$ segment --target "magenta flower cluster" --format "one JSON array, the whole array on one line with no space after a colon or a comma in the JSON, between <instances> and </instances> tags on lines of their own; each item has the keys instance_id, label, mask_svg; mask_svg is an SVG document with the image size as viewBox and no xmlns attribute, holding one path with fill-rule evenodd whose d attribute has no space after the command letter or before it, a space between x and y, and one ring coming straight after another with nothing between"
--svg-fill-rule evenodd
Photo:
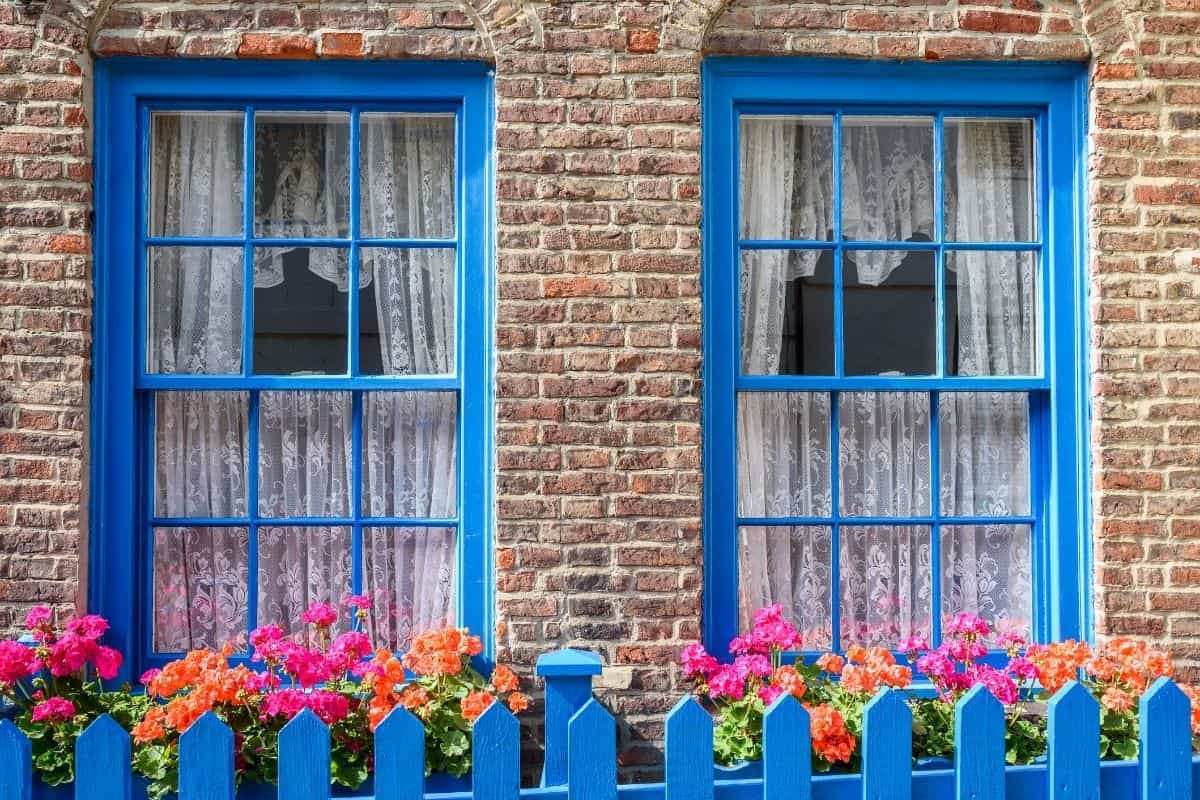
<instances>
[{"instance_id":1,"label":"magenta flower cluster","mask_svg":"<svg viewBox=\"0 0 1200 800\"><path fill-rule=\"evenodd\" d=\"M51 697L43 700L33 707L31 714L31 721L36 722L54 723L68 721L76 714L76 708L70 700L60 697Z\"/></svg>"},{"instance_id":2,"label":"magenta flower cluster","mask_svg":"<svg viewBox=\"0 0 1200 800\"><path fill-rule=\"evenodd\" d=\"M784 618L781 605L777 604L760 609L755 615L753 629L748 633L730 641L730 650L735 656L733 663L722 664L698 643L688 644L679 655L686 678L703 680L712 699L741 700L745 695L748 680L755 678L760 680L771 676L777 664L776 659L781 652L798 649L803 641L795 627Z\"/></svg>"},{"instance_id":3,"label":"magenta flower cluster","mask_svg":"<svg viewBox=\"0 0 1200 800\"><path fill-rule=\"evenodd\" d=\"M260 720L266 721L273 717L281 716L287 721L306 708L310 709L326 724L331 725L343 719L350 713L349 698L343 694L323 689L308 691L301 689L284 689L264 695L260 713Z\"/></svg>"},{"instance_id":4,"label":"magenta flower cluster","mask_svg":"<svg viewBox=\"0 0 1200 800\"><path fill-rule=\"evenodd\" d=\"M0 642L0 684L11 685L45 670L55 679L74 675L86 680L87 667L91 667L95 675L106 680L116 677L122 663L122 656L118 650L100 644L99 640L108 629L107 621L96 615L87 615L70 620L62 633L55 629L50 608L39 606L30 611L26 619L26 626L35 642L34 647L27 647L18 642L10 641Z\"/></svg>"},{"instance_id":5,"label":"magenta flower cluster","mask_svg":"<svg viewBox=\"0 0 1200 800\"><path fill-rule=\"evenodd\" d=\"M255 629L250 636L250 642L255 651L253 660L267 665L269 669L267 674L278 686L280 672L302 688L308 689L330 680L340 678L349 673L360 675L365 668L364 660L374 652L368 635L354 629L338 636L326 650L310 648L286 636L278 625L267 625ZM307 610L301 619L326 619L324 610L331 607L318 603ZM325 623L309 622L315 626Z\"/></svg>"},{"instance_id":6,"label":"magenta flower cluster","mask_svg":"<svg viewBox=\"0 0 1200 800\"><path fill-rule=\"evenodd\" d=\"M919 671L933 682L941 697L951 702L975 686L982 685L1006 706L1019 702L1021 685L1037 680L1037 669L1021 652L1026 643L1024 635L1015 630L993 631L986 621L973 614L959 614L947 620L943 625L944 642L938 647L931 650L923 638L914 637L900 644ZM981 661L989 652L989 643L1007 652L1008 662L1001 668Z\"/></svg>"}]
</instances>

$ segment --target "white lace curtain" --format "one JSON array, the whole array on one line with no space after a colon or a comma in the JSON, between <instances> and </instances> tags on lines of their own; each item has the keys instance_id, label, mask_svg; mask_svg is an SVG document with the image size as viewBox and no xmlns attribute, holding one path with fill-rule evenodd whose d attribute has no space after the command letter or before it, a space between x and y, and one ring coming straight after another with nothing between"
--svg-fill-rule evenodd
<instances>
[{"instance_id":1,"label":"white lace curtain","mask_svg":"<svg viewBox=\"0 0 1200 800\"><path fill-rule=\"evenodd\" d=\"M746 393L738 398L739 514L752 517L829 516L832 510L831 480L839 480L839 503L842 516L928 516L931 512L929 394L863 391L839 395L839 464L833 465L828 394ZM840 528L840 552L833 553L830 527L744 527L739 533L742 619L767 602L782 602L806 631L808 648L830 646L833 602L839 603L842 641L894 646L902 637L929 633L932 604L930 527L861 525ZM1022 394L963 392L940 395L940 507L943 515L998 516L1030 513L1027 401ZM760 239L829 239L833 229L832 130L818 120L747 118L742 125L742 236ZM901 241L932 239L932 128L910 124L866 125L860 121L843 128L843 234L848 239ZM946 265L956 278L958 335L955 356L962 375L1016 375L1032 373L1032 268L1013 253L957 252ZM949 137L946 227L950 236L965 241L1011 241L1028 236L1028 186L1018 166L1028 157L1030 140L1005 123L960 120ZM941 528L942 614L970 611L1017 624L1030 620L1030 542L1026 526L998 525ZM819 252L756 251L752 269L742 270L743 370L750 374L779 374L788 282L815 273ZM903 254L859 251L854 259L860 283L878 286L898 266ZM838 559L840 586L832 586L832 559Z\"/></svg>"},{"instance_id":2,"label":"white lace curtain","mask_svg":"<svg viewBox=\"0 0 1200 800\"><path fill-rule=\"evenodd\" d=\"M351 516L351 395L345 392L262 392L258 463L249 463L248 396L245 392L166 392L156 395L155 504L159 517L246 517L246 474L257 468L261 517ZM456 500L456 397L449 393L380 392L363 396L362 510L372 516L430 518L455 516ZM242 359L242 254L240 248L158 248L151 256L151 306L147 368L162 373L239 373ZM375 237L447 237L454 231L453 118L368 114L362 119L362 235ZM161 528L155 532L155 649L176 651L245 637L248 603L248 531L246 527ZM173 235L240 235L242 216L242 119L230 114L181 114L155 118L150 206L152 230ZM360 312L376 316L384 374L446 374L454 368L456 310L453 249L363 248L358 285L374 285L375 307ZM455 532L449 528L377 528L363 528L363 589L375 602L369 630L379 644L402 647L414 631L454 620ZM275 237L348 235L347 132L336 124L291 126L284 134L260 130L258 159L271 158L276 168L274 185L256 189L256 235ZM306 605L318 601L339 604L350 589L351 534L349 527L264 525L259 529L258 622L293 628ZM331 249L310 248L309 270L346 291L348 280ZM285 280L279 250L255 259L255 288L275 287Z\"/></svg>"}]
</instances>

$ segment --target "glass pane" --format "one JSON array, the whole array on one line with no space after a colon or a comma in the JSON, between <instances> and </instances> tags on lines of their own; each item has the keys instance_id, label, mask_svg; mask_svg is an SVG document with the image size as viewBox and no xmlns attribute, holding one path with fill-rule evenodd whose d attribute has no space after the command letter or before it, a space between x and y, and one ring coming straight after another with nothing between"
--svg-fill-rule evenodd
<instances>
[{"instance_id":1,"label":"glass pane","mask_svg":"<svg viewBox=\"0 0 1200 800\"><path fill-rule=\"evenodd\" d=\"M742 116L740 123L740 188L741 237L747 239L827 240L832 238L833 218L833 139L832 116Z\"/></svg>"},{"instance_id":2,"label":"glass pane","mask_svg":"<svg viewBox=\"0 0 1200 800\"><path fill-rule=\"evenodd\" d=\"M945 224L946 240L979 242L1002 241L1032 241L1035 237L1034 125L1031 119L947 119L944 123L946 205Z\"/></svg>"},{"instance_id":3,"label":"glass pane","mask_svg":"<svg viewBox=\"0 0 1200 800\"><path fill-rule=\"evenodd\" d=\"M242 248L218 247L150 247L147 251L148 266L146 368L148 373L169 374L240 374L242 369L243 290L244 258Z\"/></svg>"},{"instance_id":4,"label":"glass pane","mask_svg":"<svg viewBox=\"0 0 1200 800\"><path fill-rule=\"evenodd\" d=\"M302 613L313 603L326 603L339 610L339 617L332 630L335 635L349 629L349 616L342 601L351 590L351 529L347 527L260 527L258 541L258 625L278 624L287 634L299 634L302 641L317 645L313 627L301 622Z\"/></svg>"},{"instance_id":5,"label":"glass pane","mask_svg":"<svg viewBox=\"0 0 1200 800\"><path fill-rule=\"evenodd\" d=\"M453 114L427 115L384 113L366 113L360 117L361 145L360 161L361 187L360 234L373 238L449 238L454 236L455 226L455 119Z\"/></svg>"},{"instance_id":6,"label":"glass pane","mask_svg":"<svg viewBox=\"0 0 1200 800\"><path fill-rule=\"evenodd\" d=\"M229 111L201 111L169 112L162 111L151 114L151 155L149 197L147 202L150 236L240 236L243 230L244 160L244 113Z\"/></svg>"},{"instance_id":7,"label":"glass pane","mask_svg":"<svg viewBox=\"0 0 1200 800\"><path fill-rule=\"evenodd\" d=\"M784 616L802 633L802 650L826 650L832 646L832 584L831 531L830 527L770 527L739 527L739 601L741 630L750 630L754 611L777 602L783 606Z\"/></svg>"},{"instance_id":8,"label":"glass pane","mask_svg":"<svg viewBox=\"0 0 1200 800\"><path fill-rule=\"evenodd\" d=\"M840 611L842 645L881 646L896 649L899 642L914 635L929 639L932 602L931 553L931 529L926 526L844 526L839 531Z\"/></svg>"},{"instance_id":9,"label":"glass pane","mask_svg":"<svg viewBox=\"0 0 1200 800\"><path fill-rule=\"evenodd\" d=\"M235 642L244 650L247 632L248 584L248 530L244 528L205 527L201 528L155 528L153 532L153 648L156 653L178 653L201 648L219 648L226 643Z\"/></svg>"},{"instance_id":10,"label":"glass pane","mask_svg":"<svg viewBox=\"0 0 1200 800\"><path fill-rule=\"evenodd\" d=\"M745 517L828 516L832 508L830 474L830 403L828 394L751 392L738 394L738 483L739 515Z\"/></svg>"},{"instance_id":11,"label":"glass pane","mask_svg":"<svg viewBox=\"0 0 1200 800\"><path fill-rule=\"evenodd\" d=\"M940 501L942 514L952 516L1002 516L1030 514L1030 449L1028 399L1024 393L965 392L961 393L944 393L939 396Z\"/></svg>"},{"instance_id":12,"label":"glass pane","mask_svg":"<svg viewBox=\"0 0 1200 800\"><path fill-rule=\"evenodd\" d=\"M1033 375L1037 373L1036 346L1036 254L1027 252L946 252L946 333L947 373L968 376L1009 375Z\"/></svg>"},{"instance_id":13,"label":"glass pane","mask_svg":"<svg viewBox=\"0 0 1200 800\"><path fill-rule=\"evenodd\" d=\"M376 646L402 651L407 649L414 634L455 624L456 537L454 528L363 528L363 569L364 593L371 597L372 607L366 630Z\"/></svg>"},{"instance_id":14,"label":"glass pane","mask_svg":"<svg viewBox=\"0 0 1200 800\"><path fill-rule=\"evenodd\" d=\"M453 518L457 512L457 394L450 392L418 392L406 393L375 392L363 394L362 494L363 514L376 517L432 518Z\"/></svg>"},{"instance_id":15,"label":"glass pane","mask_svg":"<svg viewBox=\"0 0 1200 800\"><path fill-rule=\"evenodd\" d=\"M254 200L255 236L273 238L348 237L349 230L349 114L342 112L257 112L255 116L255 195Z\"/></svg>"},{"instance_id":16,"label":"glass pane","mask_svg":"<svg viewBox=\"0 0 1200 800\"><path fill-rule=\"evenodd\" d=\"M960 613L972 613L984 618L998 630L1022 633L1028 636L1032 629L1031 529L1028 525L988 525L948 527L941 528L941 569L942 613L944 618Z\"/></svg>"},{"instance_id":17,"label":"glass pane","mask_svg":"<svg viewBox=\"0 0 1200 800\"><path fill-rule=\"evenodd\" d=\"M261 515L276 517L348 516L350 511L351 417L351 397L349 392L263 392L260 396L259 425L259 510Z\"/></svg>"},{"instance_id":18,"label":"glass pane","mask_svg":"<svg viewBox=\"0 0 1200 800\"><path fill-rule=\"evenodd\" d=\"M936 372L936 294L935 259L933 251L848 251L843 254L844 372L848 375L928 375Z\"/></svg>"},{"instance_id":19,"label":"glass pane","mask_svg":"<svg viewBox=\"0 0 1200 800\"><path fill-rule=\"evenodd\" d=\"M241 517L247 514L246 481L248 465L248 394L244 392L159 392L155 398L154 426L155 430L155 514L160 517Z\"/></svg>"},{"instance_id":20,"label":"glass pane","mask_svg":"<svg viewBox=\"0 0 1200 800\"><path fill-rule=\"evenodd\" d=\"M848 516L921 516L930 514L930 410L928 394L900 392L846 392L839 395L839 444L840 512Z\"/></svg>"},{"instance_id":21,"label":"glass pane","mask_svg":"<svg viewBox=\"0 0 1200 800\"><path fill-rule=\"evenodd\" d=\"M346 374L348 330L348 250L337 248L263 248L255 251L254 332L254 373L259 374Z\"/></svg>"},{"instance_id":22,"label":"glass pane","mask_svg":"<svg viewBox=\"0 0 1200 800\"><path fill-rule=\"evenodd\" d=\"M365 279L360 285L360 318L359 369L362 374L417 375L453 374L455 365L456 329L456 255L454 249L399 249L365 248L360 251Z\"/></svg>"},{"instance_id":23,"label":"glass pane","mask_svg":"<svg viewBox=\"0 0 1200 800\"><path fill-rule=\"evenodd\" d=\"M881 241L930 241L933 236L933 119L921 117L845 116L843 120L842 143L842 232L845 239Z\"/></svg>"},{"instance_id":24,"label":"glass pane","mask_svg":"<svg viewBox=\"0 0 1200 800\"><path fill-rule=\"evenodd\" d=\"M785 374L834 375L833 253L829 251L748 250L742 253L741 284L742 367L743 374Z\"/></svg>"}]
</instances>

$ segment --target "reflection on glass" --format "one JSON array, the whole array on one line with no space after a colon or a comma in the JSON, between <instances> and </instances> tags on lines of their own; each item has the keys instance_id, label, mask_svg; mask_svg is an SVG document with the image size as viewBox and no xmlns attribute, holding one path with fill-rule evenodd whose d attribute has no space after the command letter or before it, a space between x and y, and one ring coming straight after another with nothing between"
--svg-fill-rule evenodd
<instances>
[{"instance_id":1,"label":"reflection on glass","mask_svg":"<svg viewBox=\"0 0 1200 800\"><path fill-rule=\"evenodd\" d=\"M455 119L453 114L363 113L360 119L362 145L360 153L361 197L360 227L362 236L372 238L450 238L455 232Z\"/></svg>"},{"instance_id":2,"label":"reflection on glass","mask_svg":"<svg viewBox=\"0 0 1200 800\"><path fill-rule=\"evenodd\" d=\"M243 230L244 158L243 113L239 111L157 111L151 114L149 188L147 204L149 234L155 236L239 236Z\"/></svg>"},{"instance_id":3,"label":"reflection on glass","mask_svg":"<svg viewBox=\"0 0 1200 800\"><path fill-rule=\"evenodd\" d=\"M323 603L341 609L344 599L351 589L351 529L347 527L288 527L264 526L258 530L258 625L279 625L287 635L297 636L311 646L319 645L316 630L300 621L304 611L313 603ZM340 613L331 634L336 636L348 629L348 616Z\"/></svg>"},{"instance_id":4,"label":"reflection on glass","mask_svg":"<svg viewBox=\"0 0 1200 800\"><path fill-rule=\"evenodd\" d=\"M243 287L244 263L243 249L234 247L169 247L147 248L148 265L146 372L164 374L240 374L242 369Z\"/></svg>"},{"instance_id":5,"label":"reflection on glass","mask_svg":"<svg viewBox=\"0 0 1200 800\"><path fill-rule=\"evenodd\" d=\"M990 242L1005 241L1032 241L1035 237L1036 190L1034 178L1033 119L961 119L947 118L944 122L945 167L946 239L950 241Z\"/></svg>"},{"instance_id":6,"label":"reflection on glass","mask_svg":"<svg viewBox=\"0 0 1200 800\"><path fill-rule=\"evenodd\" d=\"M766 375L781 374L833 375L833 333L834 329L832 264L834 255L828 251L747 250L742 253L741 290L742 370L744 374Z\"/></svg>"},{"instance_id":7,"label":"reflection on glass","mask_svg":"<svg viewBox=\"0 0 1200 800\"><path fill-rule=\"evenodd\" d=\"M359 251L363 266L360 284L360 374L414 375L446 375L454 372L456 337L456 258L454 249L397 249L368 247Z\"/></svg>"},{"instance_id":8,"label":"reflection on glass","mask_svg":"<svg viewBox=\"0 0 1200 800\"><path fill-rule=\"evenodd\" d=\"M254 334L254 373L259 374L346 374L349 321L346 285L348 272L348 250L340 248L262 248L255 251Z\"/></svg>"},{"instance_id":9,"label":"reflection on glass","mask_svg":"<svg viewBox=\"0 0 1200 800\"><path fill-rule=\"evenodd\" d=\"M753 615L756 610L777 603L783 606L784 616L801 632L803 650L825 650L832 647L832 591L831 528L824 526L739 527L739 614L742 630L749 630L753 624Z\"/></svg>"},{"instance_id":10,"label":"reflection on glass","mask_svg":"<svg viewBox=\"0 0 1200 800\"><path fill-rule=\"evenodd\" d=\"M402 652L408 647L414 634L453 625L455 621L456 536L454 527L395 528L375 527L363 529L362 570L364 593L371 599L372 607L366 631L376 645Z\"/></svg>"},{"instance_id":11,"label":"reflection on glass","mask_svg":"<svg viewBox=\"0 0 1200 800\"><path fill-rule=\"evenodd\" d=\"M943 618L962 613L976 614L992 624L996 630L1028 634L1032 631L1032 587L1031 530L1028 525L989 524L973 526L946 526L941 529L941 585Z\"/></svg>"},{"instance_id":12,"label":"reflection on glass","mask_svg":"<svg viewBox=\"0 0 1200 800\"><path fill-rule=\"evenodd\" d=\"M243 527L206 527L202 528L155 528L153 532L153 649L155 653L183 653L194 649L207 648L217 649L230 642L246 644L248 596L248 529Z\"/></svg>"},{"instance_id":13,"label":"reflection on glass","mask_svg":"<svg viewBox=\"0 0 1200 800\"><path fill-rule=\"evenodd\" d=\"M843 118L842 143L842 232L845 239L877 241L929 241L933 234L933 118L920 117L847 116Z\"/></svg>"},{"instance_id":14,"label":"reflection on glass","mask_svg":"<svg viewBox=\"0 0 1200 800\"><path fill-rule=\"evenodd\" d=\"M936 322L935 259L932 251L846 251L843 256L843 334L844 372L848 375L928 375L936 372Z\"/></svg>"},{"instance_id":15,"label":"reflection on glass","mask_svg":"<svg viewBox=\"0 0 1200 800\"><path fill-rule=\"evenodd\" d=\"M946 332L947 374L969 376L1008 376L1033 375L1037 373L1036 346L1036 254L1031 252L947 252L946 257L946 295L947 299Z\"/></svg>"},{"instance_id":16,"label":"reflection on glass","mask_svg":"<svg viewBox=\"0 0 1200 800\"><path fill-rule=\"evenodd\" d=\"M255 114L254 208L256 236L271 238L347 237L349 232L349 114L342 112L261 112Z\"/></svg>"},{"instance_id":17,"label":"reflection on glass","mask_svg":"<svg viewBox=\"0 0 1200 800\"><path fill-rule=\"evenodd\" d=\"M833 119L828 116L746 116L740 121L740 189L741 237L747 239L827 240L832 238L833 220Z\"/></svg>"},{"instance_id":18,"label":"reflection on glass","mask_svg":"<svg viewBox=\"0 0 1200 800\"><path fill-rule=\"evenodd\" d=\"M843 526L839 533L839 595L842 645L882 646L895 651L904 639L915 636L929 639L932 602L932 581L930 541L931 530L928 526Z\"/></svg>"}]
</instances>

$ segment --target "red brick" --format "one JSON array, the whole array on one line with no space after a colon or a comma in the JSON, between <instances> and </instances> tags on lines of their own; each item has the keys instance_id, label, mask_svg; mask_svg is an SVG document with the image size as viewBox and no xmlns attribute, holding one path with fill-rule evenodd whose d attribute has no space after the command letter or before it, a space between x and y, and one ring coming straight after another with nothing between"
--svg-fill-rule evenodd
<instances>
[{"instance_id":1,"label":"red brick","mask_svg":"<svg viewBox=\"0 0 1200 800\"><path fill-rule=\"evenodd\" d=\"M275 34L245 33L237 52L240 57L275 59L316 59L316 44L309 36L302 34L289 34L279 35Z\"/></svg>"}]
</instances>

